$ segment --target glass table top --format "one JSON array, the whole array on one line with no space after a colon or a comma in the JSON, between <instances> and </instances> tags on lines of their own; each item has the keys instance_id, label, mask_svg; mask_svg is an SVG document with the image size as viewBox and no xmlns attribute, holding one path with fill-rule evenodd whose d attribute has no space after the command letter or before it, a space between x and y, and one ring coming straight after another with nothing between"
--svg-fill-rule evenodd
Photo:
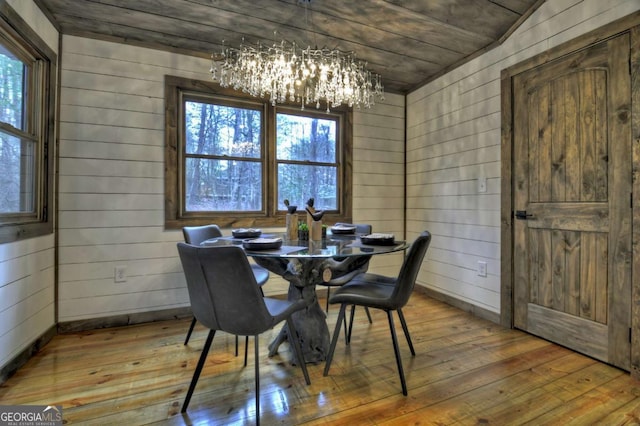
<instances>
[{"instance_id":1,"label":"glass table top","mask_svg":"<svg viewBox=\"0 0 640 426\"><path fill-rule=\"evenodd\" d=\"M262 250L245 249L247 255L254 257L313 258L326 258L371 255L390 253L405 250L410 246L405 241L395 240L391 245L363 244L358 234L345 235L336 235L328 234L326 238L317 241L309 240L288 240L284 234L272 233L260 235L264 239L271 239L278 238L282 239L282 246L276 249L271 248ZM252 241L229 237L220 237L204 241L201 245L206 246L213 246L236 245L242 247L245 241Z\"/></svg>"}]
</instances>

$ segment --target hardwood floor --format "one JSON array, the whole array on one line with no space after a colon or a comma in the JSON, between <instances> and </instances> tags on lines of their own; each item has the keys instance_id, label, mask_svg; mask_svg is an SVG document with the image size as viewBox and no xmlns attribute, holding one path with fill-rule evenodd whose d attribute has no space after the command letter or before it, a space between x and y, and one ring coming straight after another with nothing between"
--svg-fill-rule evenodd
<instances>
[{"instance_id":1,"label":"hardwood floor","mask_svg":"<svg viewBox=\"0 0 640 426\"><path fill-rule=\"evenodd\" d=\"M261 424L404 425L539 424L640 424L640 384L623 371L519 331L505 329L415 292L404 311L417 355L412 359L403 336L399 337L409 392L408 397L402 397L385 313L373 310L373 325L369 324L362 309L357 310L351 346L346 348L342 337L339 341L329 377L322 377L324 364L308 366L312 384L306 385L299 367L289 365L291 354L285 344L276 357L267 358L267 345L280 328L261 336ZM221 333L217 335L186 416L179 412L206 335L204 328L197 326L188 346L182 345L190 320L176 320L57 336L0 388L0 405L19 404L62 405L64 423L89 425L192 424L251 424L255 422L254 400L253 342L250 338L249 365L243 369L242 344L240 356L234 357L234 337ZM333 332L338 309L332 305L328 318L329 328Z\"/></svg>"}]
</instances>

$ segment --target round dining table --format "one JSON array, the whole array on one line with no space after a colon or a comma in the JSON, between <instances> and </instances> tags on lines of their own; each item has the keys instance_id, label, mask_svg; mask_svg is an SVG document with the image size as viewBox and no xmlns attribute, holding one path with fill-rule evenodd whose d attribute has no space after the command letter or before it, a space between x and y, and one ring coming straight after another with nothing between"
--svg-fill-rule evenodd
<instances>
[{"instance_id":1,"label":"round dining table","mask_svg":"<svg viewBox=\"0 0 640 426\"><path fill-rule=\"evenodd\" d=\"M289 282L288 300L304 299L307 305L306 309L293 314L294 324L299 335L304 358L307 363L318 363L325 360L329 350L330 338L325 313L318 302L316 286L328 282L332 279L366 269L371 256L399 252L407 249L410 245L403 241L394 240L390 242L386 240L380 244L364 244L357 234L329 234L321 240L288 240L285 235L277 234L261 235L262 238L282 238L282 244L279 248L261 249L254 244L244 250L257 264L282 277ZM201 245L210 246L227 245L231 244L243 246L249 240L230 237L223 237L204 241ZM269 346L269 356L275 355L280 345L287 340L288 329L285 325Z\"/></svg>"}]
</instances>

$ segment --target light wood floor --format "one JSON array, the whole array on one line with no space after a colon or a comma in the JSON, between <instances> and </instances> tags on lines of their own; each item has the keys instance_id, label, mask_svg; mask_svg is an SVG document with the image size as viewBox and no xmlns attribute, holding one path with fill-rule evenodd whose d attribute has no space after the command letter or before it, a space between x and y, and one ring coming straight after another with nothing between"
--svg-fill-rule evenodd
<instances>
[{"instance_id":1,"label":"light wood floor","mask_svg":"<svg viewBox=\"0 0 640 426\"><path fill-rule=\"evenodd\" d=\"M299 367L290 366L290 350L283 344L279 355L268 359L266 346L278 330L261 337L261 424L403 425L450 424L580 424L640 424L640 384L625 372L516 330L508 330L416 293L404 309L417 353L412 359L399 326L399 336L409 390L408 398L401 394L386 318L383 312L373 312L374 325L369 325L362 309L357 311L351 346L346 349L343 338L339 340L330 376L322 377L324 365L308 365L312 384L306 385ZM202 327L197 327L188 346L182 346L189 320L177 320L57 336L0 388L0 405L15 404L62 405L66 424L100 425L181 424L251 424L255 422L253 360L250 349L249 366L243 369L242 356L234 357L234 337L220 333L216 338L186 416L179 412L206 335ZM328 320L332 332L338 309L332 305Z\"/></svg>"}]
</instances>

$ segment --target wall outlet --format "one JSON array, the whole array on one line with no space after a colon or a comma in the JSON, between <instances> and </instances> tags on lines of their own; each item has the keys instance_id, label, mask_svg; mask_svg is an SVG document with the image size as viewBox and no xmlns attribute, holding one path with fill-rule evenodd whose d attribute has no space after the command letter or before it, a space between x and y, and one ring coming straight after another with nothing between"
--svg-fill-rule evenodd
<instances>
[{"instance_id":1,"label":"wall outlet","mask_svg":"<svg viewBox=\"0 0 640 426\"><path fill-rule=\"evenodd\" d=\"M116 266L114 269L114 282L125 282L127 281L126 266Z\"/></svg>"},{"instance_id":2,"label":"wall outlet","mask_svg":"<svg viewBox=\"0 0 640 426\"><path fill-rule=\"evenodd\" d=\"M482 277L486 277L487 275L487 262L483 261L478 261L477 264L477 275Z\"/></svg>"},{"instance_id":3,"label":"wall outlet","mask_svg":"<svg viewBox=\"0 0 640 426\"><path fill-rule=\"evenodd\" d=\"M485 177L479 177L477 180L478 187L478 191L479 193L483 193L487 192L487 178Z\"/></svg>"}]
</instances>

